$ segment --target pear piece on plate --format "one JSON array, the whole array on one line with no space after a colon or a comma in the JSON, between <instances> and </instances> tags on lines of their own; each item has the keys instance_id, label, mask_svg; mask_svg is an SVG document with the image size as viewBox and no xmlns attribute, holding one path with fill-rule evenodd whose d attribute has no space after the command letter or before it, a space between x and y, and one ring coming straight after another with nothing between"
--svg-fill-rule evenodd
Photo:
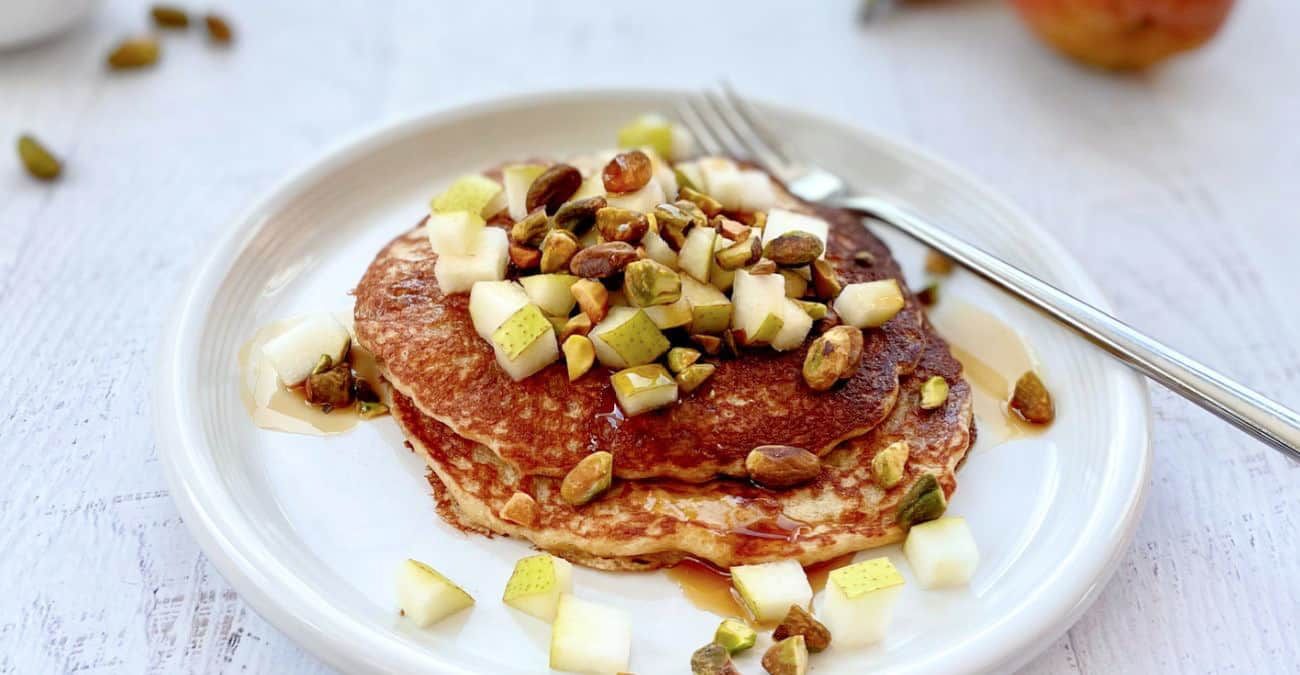
<instances>
[{"instance_id":1,"label":"pear piece on plate","mask_svg":"<svg viewBox=\"0 0 1300 675\"><path fill-rule=\"evenodd\" d=\"M693 334L703 334L720 333L730 325L732 310L732 301L723 293L712 285L701 283L689 277L682 277L682 296L690 303L692 316L689 330Z\"/></svg>"},{"instance_id":2,"label":"pear piece on plate","mask_svg":"<svg viewBox=\"0 0 1300 675\"><path fill-rule=\"evenodd\" d=\"M672 404L678 397L678 384L664 366L657 364L648 364L620 370L610 378L620 407L628 417Z\"/></svg>"},{"instance_id":3,"label":"pear piece on plate","mask_svg":"<svg viewBox=\"0 0 1300 675\"><path fill-rule=\"evenodd\" d=\"M786 297L781 316L782 320L782 327L770 341L772 348L778 351L785 351L797 348L802 345L812 326L812 317L795 301Z\"/></svg>"},{"instance_id":4,"label":"pear piece on plate","mask_svg":"<svg viewBox=\"0 0 1300 675\"><path fill-rule=\"evenodd\" d=\"M523 558L518 561L504 591L503 602L507 605L547 622L554 621L561 594L572 593L572 564L565 560L548 554L541 554Z\"/></svg>"},{"instance_id":5,"label":"pear piece on plate","mask_svg":"<svg viewBox=\"0 0 1300 675\"><path fill-rule=\"evenodd\" d=\"M517 165L509 165L503 168L504 191L510 217L516 221L522 220L527 214L526 202L527 194L534 180L546 170L547 166L536 164L521 164Z\"/></svg>"},{"instance_id":6,"label":"pear piece on plate","mask_svg":"<svg viewBox=\"0 0 1300 675\"><path fill-rule=\"evenodd\" d=\"M503 323L520 309L529 304L529 296L517 281L481 281L474 284L470 292L469 313L477 334L485 340L491 340L491 336Z\"/></svg>"},{"instance_id":7,"label":"pear piece on plate","mask_svg":"<svg viewBox=\"0 0 1300 675\"><path fill-rule=\"evenodd\" d=\"M678 269L678 255L656 231L650 230L642 239L641 244L645 247L648 257L672 269Z\"/></svg>"},{"instance_id":8,"label":"pear piece on plate","mask_svg":"<svg viewBox=\"0 0 1300 675\"><path fill-rule=\"evenodd\" d=\"M398 573L397 584L398 603L403 614L419 626L425 628L453 614L473 605L474 601L471 596L427 564L409 558L402 563Z\"/></svg>"},{"instance_id":9,"label":"pear piece on plate","mask_svg":"<svg viewBox=\"0 0 1300 675\"><path fill-rule=\"evenodd\" d=\"M329 356L332 362L341 362L346 356L350 346L350 334L347 328L329 313L321 313L302 317L288 330L263 344L261 348L263 358L270 364L282 382L291 386L299 384L308 378L323 355Z\"/></svg>"},{"instance_id":10,"label":"pear piece on plate","mask_svg":"<svg viewBox=\"0 0 1300 675\"><path fill-rule=\"evenodd\" d=\"M661 331L688 325L692 321L693 315L689 301L684 296L671 304L655 305L642 309Z\"/></svg>"},{"instance_id":11,"label":"pear piece on plate","mask_svg":"<svg viewBox=\"0 0 1300 675\"><path fill-rule=\"evenodd\" d=\"M468 292L476 282L499 280L504 279L509 256L509 246L508 235L504 229L493 227L483 230L478 250L470 255L440 255L436 261L434 268L436 280L442 293L449 294Z\"/></svg>"},{"instance_id":12,"label":"pear piece on plate","mask_svg":"<svg viewBox=\"0 0 1300 675\"><path fill-rule=\"evenodd\" d=\"M620 369L651 363L668 350L671 345L648 315L639 308L622 306L611 308L605 318L589 334L595 348L597 357L604 366Z\"/></svg>"},{"instance_id":13,"label":"pear piece on plate","mask_svg":"<svg viewBox=\"0 0 1300 675\"><path fill-rule=\"evenodd\" d=\"M674 158L674 136L673 125L668 119L658 115L648 114L639 117L620 129L618 133L618 144L620 148L630 149L649 146L659 155L665 158Z\"/></svg>"},{"instance_id":14,"label":"pear piece on plate","mask_svg":"<svg viewBox=\"0 0 1300 675\"><path fill-rule=\"evenodd\" d=\"M606 197L608 206L635 211L645 214L651 213L655 206L666 201L666 195L664 190L657 180L652 178L645 186L633 192L622 194L610 194Z\"/></svg>"},{"instance_id":15,"label":"pear piece on plate","mask_svg":"<svg viewBox=\"0 0 1300 675\"><path fill-rule=\"evenodd\" d=\"M559 350L554 330L550 322L536 305L528 304L512 315L493 332L491 339L498 364L515 381L521 380L541 370L559 359Z\"/></svg>"},{"instance_id":16,"label":"pear piece on plate","mask_svg":"<svg viewBox=\"0 0 1300 675\"><path fill-rule=\"evenodd\" d=\"M763 232L763 245L765 249L770 242L789 232L803 232L813 235L819 239L822 245L823 255L828 243L829 225L825 220L809 215L781 209L773 209L769 210Z\"/></svg>"},{"instance_id":17,"label":"pear piece on plate","mask_svg":"<svg viewBox=\"0 0 1300 675\"><path fill-rule=\"evenodd\" d=\"M732 328L744 331L747 344L758 344L771 341L779 335L784 325L788 310L784 289L784 277L778 274L755 275L743 270L737 270L732 297L733 306Z\"/></svg>"},{"instance_id":18,"label":"pear piece on plate","mask_svg":"<svg viewBox=\"0 0 1300 675\"><path fill-rule=\"evenodd\" d=\"M476 174L469 174L459 178L431 201L430 208L433 213L450 213L460 211L476 214L484 218L491 217L506 207L504 192L501 184L490 178Z\"/></svg>"},{"instance_id":19,"label":"pear piece on plate","mask_svg":"<svg viewBox=\"0 0 1300 675\"><path fill-rule=\"evenodd\" d=\"M780 561L750 565L744 565L730 568L732 583L748 610L759 623L770 623L780 621L787 613L791 605L807 607L811 600L813 593L804 569L796 560L789 559Z\"/></svg>"},{"instance_id":20,"label":"pear piece on plate","mask_svg":"<svg viewBox=\"0 0 1300 675\"><path fill-rule=\"evenodd\" d=\"M689 231L678 255L678 269L702 283L708 283L713 264L715 241L718 233L713 228L697 226Z\"/></svg>"},{"instance_id":21,"label":"pear piece on plate","mask_svg":"<svg viewBox=\"0 0 1300 675\"><path fill-rule=\"evenodd\" d=\"M577 281L578 277L567 274L556 273L554 274L540 274L522 277L520 281L530 300L550 316L568 317L577 301L569 288Z\"/></svg>"},{"instance_id":22,"label":"pear piece on plate","mask_svg":"<svg viewBox=\"0 0 1300 675\"><path fill-rule=\"evenodd\" d=\"M476 252L480 247L485 226L485 220L476 213L465 211L431 214L425 226L432 250L439 255L469 256Z\"/></svg>"},{"instance_id":23,"label":"pear piece on plate","mask_svg":"<svg viewBox=\"0 0 1300 675\"><path fill-rule=\"evenodd\" d=\"M879 642L884 636L892 620L893 610L904 583L903 578L887 557L880 557L839 568L829 573L824 604L820 617L833 636L836 645L843 647L863 646Z\"/></svg>"},{"instance_id":24,"label":"pear piece on plate","mask_svg":"<svg viewBox=\"0 0 1300 675\"><path fill-rule=\"evenodd\" d=\"M960 517L946 517L914 525L909 531L904 547L904 552L921 585L928 589L967 585L972 577L979 561L978 548L965 519Z\"/></svg>"},{"instance_id":25,"label":"pear piece on plate","mask_svg":"<svg viewBox=\"0 0 1300 675\"><path fill-rule=\"evenodd\" d=\"M621 673L627 671L631 647L631 629L628 615L624 611L577 598L565 593L560 598L552 629L549 666L555 670L579 673Z\"/></svg>"},{"instance_id":26,"label":"pear piece on plate","mask_svg":"<svg viewBox=\"0 0 1300 675\"><path fill-rule=\"evenodd\" d=\"M870 282L853 283L844 286L833 305L837 314L844 323L861 328L877 327L882 325L901 311L906 303L896 279L883 279Z\"/></svg>"}]
</instances>

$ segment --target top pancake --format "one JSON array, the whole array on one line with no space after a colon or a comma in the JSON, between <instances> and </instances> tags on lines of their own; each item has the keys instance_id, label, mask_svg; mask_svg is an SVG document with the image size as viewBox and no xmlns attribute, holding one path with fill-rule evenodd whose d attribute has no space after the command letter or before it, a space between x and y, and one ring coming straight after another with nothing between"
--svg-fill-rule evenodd
<instances>
[{"instance_id":1,"label":"top pancake","mask_svg":"<svg viewBox=\"0 0 1300 675\"><path fill-rule=\"evenodd\" d=\"M744 476L744 457L759 444L795 445L824 455L843 440L864 434L883 420L895 405L900 377L914 370L924 344L921 310L909 292L905 309L879 329L867 329L861 370L829 392L814 392L802 380L801 367L807 347L782 353L766 349L746 350L739 358L719 360L715 374L701 387L672 406L624 420L618 412L608 370L598 366L576 382L569 382L564 364L559 362L520 382L514 382L497 365L490 345L476 334L468 314L468 294L442 295L434 278L434 255L422 226L397 237L379 253L356 288L355 331L360 344L375 354L392 386L413 400L420 410L463 437L482 444L523 474L560 477L596 448L616 455L615 472L621 478L667 477L697 483L721 474ZM902 284L902 274L886 247L848 213L796 206L825 218L831 224L827 258L836 263L843 283L895 278ZM854 252L867 249L876 259L869 267L853 263Z\"/></svg>"}]
</instances>

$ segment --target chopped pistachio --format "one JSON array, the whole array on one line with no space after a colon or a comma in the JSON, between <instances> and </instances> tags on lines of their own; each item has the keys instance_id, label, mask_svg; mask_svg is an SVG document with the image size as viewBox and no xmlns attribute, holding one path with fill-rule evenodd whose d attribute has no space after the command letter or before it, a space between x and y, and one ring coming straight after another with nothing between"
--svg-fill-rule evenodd
<instances>
[{"instance_id":1,"label":"chopped pistachio","mask_svg":"<svg viewBox=\"0 0 1300 675\"><path fill-rule=\"evenodd\" d=\"M573 335L587 335L593 327L593 323L590 317L584 313L580 313L567 319L561 328L558 333L558 339L562 341Z\"/></svg>"},{"instance_id":2,"label":"chopped pistachio","mask_svg":"<svg viewBox=\"0 0 1300 675\"><path fill-rule=\"evenodd\" d=\"M569 381L574 381L590 371L594 362L595 355L594 346L590 339L583 335L570 335L563 343L562 348L565 358Z\"/></svg>"},{"instance_id":3,"label":"chopped pistachio","mask_svg":"<svg viewBox=\"0 0 1300 675\"><path fill-rule=\"evenodd\" d=\"M675 347L669 350L666 359L669 369L674 373L678 373L687 367L698 361L701 356L700 351L691 348L683 347Z\"/></svg>"},{"instance_id":4,"label":"chopped pistachio","mask_svg":"<svg viewBox=\"0 0 1300 675\"><path fill-rule=\"evenodd\" d=\"M350 367L345 363L339 363L318 372L314 371L306 380L304 391L307 401L312 404L322 408L325 412L350 405L353 401L352 394L352 376Z\"/></svg>"},{"instance_id":5,"label":"chopped pistachio","mask_svg":"<svg viewBox=\"0 0 1300 675\"><path fill-rule=\"evenodd\" d=\"M588 503L608 488L612 481L612 469L613 457L611 453L604 451L597 451L584 458L567 473L561 484L561 497L566 503L576 506Z\"/></svg>"},{"instance_id":6,"label":"chopped pistachio","mask_svg":"<svg viewBox=\"0 0 1300 675\"><path fill-rule=\"evenodd\" d=\"M204 16L204 21L210 41L219 45L227 45L233 41L233 30L230 24L224 17L214 14L208 14Z\"/></svg>"},{"instance_id":7,"label":"chopped pistachio","mask_svg":"<svg viewBox=\"0 0 1300 675\"><path fill-rule=\"evenodd\" d=\"M732 661L728 650L723 646L715 642L711 642L693 653L690 660L691 670L691 675L740 675Z\"/></svg>"},{"instance_id":8,"label":"chopped pistachio","mask_svg":"<svg viewBox=\"0 0 1300 675\"><path fill-rule=\"evenodd\" d=\"M685 242L686 232L689 228L697 224L696 213L699 217L699 222L704 222L704 215L694 205L688 202L683 202L676 204L665 203L656 206L652 214L660 237L675 251L679 251ZM681 203L691 207L690 211L682 208Z\"/></svg>"},{"instance_id":9,"label":"chopped pistachio","mask_svg":"<svg viewBox=\"0 0 1300 675\"><path fill-rule=\"evenodd\" d=\"M189 17L185 10L179 7L171 5L155 5L150 8L150 13L156 25L162 28L175 29L182 29L188 27L189 23Z\"/></svg>"},{"instance_id":10,"label":"chopped pistachio","mask_svg":"<svg viewBox=\"0 0 1300 675\"><path fill-rule=\"evenodd\" d=\"M734 358L740 356L739 344L744 344L744 331L736 329L728 329L723 331L722 336L722 348L721 352Z\"/></svg>"},{"instance_id":11,"label":"chopped pistachio","mask_svg":"<svg viewBox=\"0 0 1300 675\"><path fill-rule=\"evenodd\" d=\"M571 259L579 251L579 244L574 235L566 230L558 229L551 229L542 240L541 248L540 271L544 273L552 273L561 271L567 268Z\"/></svg>"},{"instance_id":12,"label":"chopped pistachio","mask_svg":"<svg viewBox=\"0 0 1300 675\"><path fill-rule=\"evenodd\" d=\"M935 250L928 251L925 259L924 268L926 272L932 274L940 276L950 274L954 268L954 261Z\"/></svg>"},{"instance_id":13,"label":"chopped pistachio","mask_svg":"<svg viewBox=\"0 0 1300 675\"><path fill-rule=\"evenodd\" d=\"M568 317L554 316L547 315L546 318L551 324L557 336L564 328L568 322Z\"/></svg>"},{"instance_id":14,"label":"chopped pistachio","mask_svg":"<svg viewBox=\"0 0 1300 675\"><path fill-rule=\"evenodd\" d=\"M806 646L809 651L815 653L823 651L830 645L832 636L829 630L820 622L815 619L809 612L799 605L791 605L786 615L773 633L773 639L779 641L795 635L802 635L805 639Z\"/></svg>"},{"instance_id":15,"label":"chopped pistachio","mask_svg":"<svg viewBox=\"0 0 1300 675\"><path fill-rule=\"evenodd\" d=\"M748 272L752 275L764 275L777 273L778 269L775 263L768 259L761 259L749 267Z\"/></svg>"},{"instance_id":16,"label":"chopped pistachio","mask_svg":"<svg viewBox=\"0 0 1300 675\"><path fill-rule=\"evenodd\" d=\"M785 278L785 293L786 297L797 299L805 296L809 285L809 279L802 274L799 270L793 269L779 269L778 272Z\"/></svg>"},{"instance_id":17,"label":"chopped pistachio","mask_svg":"<svg viewBox=\"0 0 1300 675\"><path fill-rule=\"evenodd\" d=\"M715 262L718 267L724 270L736 270L758 261L761 254L761 246L757 238L752 238L729 245L715 253Z\"/></svg>"},{"instance_id":18,"label":"chopped pistachio","mask_svg":"<svg viewBox=\"0 0 1300 675\"><path fill-rule=\"evenodd\" d=\"M688 187L679 190L679 195L682 199L690 202L696 205L704 214L710 218L717 215L722 211L722 207L721 203L709 196Z\"/></svg>"},{"instance_id":19,"label":"chopped pistachio","mask_svg":"<svg viewBox=\"0 0 1300 675\"><path fill-rule=\"evenodd\" d=\"M513 265L518 269L522 271L534 270L538 268L543 254L538 250L513 242L509 242L509 257Z\"/></svg>"},{"instance_id":20,"label":"chopped pistachio","mask_svg":"<svg viewBox=\"0 0 1300 675\"><path fill-rule=\"evenodd\" d=\"M949 392L949 387L945 379L940 376L932 376L923 383L921 391L921 401L920 406L922 409L931 410L940 407L946 402Z\"/></svg>"},{"instance_id":21,"label":"chopped pistachio","mask_svg":"<svg viewBox=\"0 0 1300 675\"><path fill-rule=\"evenodd\" d=\"M924 306L932 306L937 303L939 296L939 282L931 282L922 289L916 293L917 300Z\"/></svg>"},{"instance_id":22,"label":"chopped pistachio","mask_svg":"<svg viewBox=\"0 0 1300 675\"><path fill-rule=\"evenodd\" d=\"M569 202L560 207L553 218L553 222L555 226L569 231L576 235L581 235L589 231L596 220L597 213L608 205L605 197L598 195Z\"/></svg>"},{"instance_id":23,"label":"chopped pistachio","mask_svg":"<svg viewBox=\"0 0 1300 675\"><path fill-rule=\"evenodd\" d=\"M794 300L812 319L817 320L821 319L827 316L828 312L828 308L826 304L812 301Z\"/></svg>"},{"instance_id":24,"label":"chopped pistachio","mask_svg":"<svg viewBox=\"0 0 1300 675\"><path fill-rule=\"evenodd\" d=\"M1054 405L1049 392L1041 380L1032 370L1019 377L1009 407L1023 419L1029 422L1037 424L1048 424L1054 420Z\"/></svg>"},{"instance_id":25,"label":"chopped pistachio","mask_svg":"<svg viewBox=\"0 0 1300 675\"><path fill-rule=\"evenodd\" d=\"M811 262L812 281L817 297L827 300L832 300L836 298L842 289L842 285L838 278L834 265L825 259L818 259Z\"/></svg>"},{"instance_id":26,"label":"chopped pistachio","mask_svg":"<svg viewBox=\"0 0 1300 675\"><path fill-rule=\"evenodd\" d=\"M801 372L807 385L815 391L827 391L839 380L849 378L858 370L864 346L864 338L861 330L852 326L837 326L828 330L813 341L806 354Z\"/></svg>"},{"instance_id":27,"label":"chopped pistachio","mask_svg":"<svg viewBox=\"0 0 1300 675\"><path fill-rule=\"evenodd\" d=\"M650 229L650 219L644 214L632 210L608 206L599 210L596 215L596 227L605 241L640 242Z\"/></svg>"},{"instance_id":28,"label":"chopped pistachio","mask_svg":"<svg viewBox=\"0 0 1300 675\"><path fill-rule=\"evenodd\" d=\"M764 655L761 662L764 669L771 675L806 675L808 668L808 652L805 642L805 638L801 635L795 635L772 645Z\"/></svg>"},{"instance_id":29,"label":"chopped pistachio","mask_svg":"<svg viewBox=\"0 0 1300 675\"><path fill-rule=\"evenodd\" d=\"M824 253L824 246L820 238L812 234L797 230L784 233L767 243L763 248L762 255L783 267L797 267L810 264Z\"/></svg>"},{"instance_id":30,"label":"chopped pistachio","mask_svg":"<svg viewBox=\"0 0 1300 675\"><path fill-rule=\"evenodd\" d=\"M906 463L910 453L910 446L906 440L900 440L892 443L880 451L873 457L871 465L872 472L878 485L884 489L890 489L901 480Z\"/></svg>"},{"instance_id":31,"label":"chopped pistachio","mask_svg":"<svg viewBox=\"0 0 1300 675\"><path fill-rule=\"evenodd\" d=\"M152 65L157 62L159 56L160 48L158 41L152 37L138 37L124 40L117 45L109 54L107 61L110 68L119 70L139 68Z\"/></svg>"},{"instance_id":32,"label":"chopped pistachio","mask_svg":"<svg viewBox=\"0 0 1300 675\"><path fill-rule=\"evenodd\" d=\"M935 475L929 472L920 476L898 503L896 521L906 529L918 523L936 519L942 516L947 506L945 494Z\"/></svg>"},{"instance_id":33,"label":"chopped pistachio","mask_svg":"<svg viewBox=\"0 0 1300 675\"><path fill-rule=\"evenodd\" d=\"M358 413L361 418L366 419L370 419L384 415L389 414L389 408L384 404L379 402L365 401L358 402Z\"/></svg>"},{"instance_id":34,"label":"chopped pistachio","mask_svg":"<svg viewBox=\"0 0 1300 675\"><path fill-rule=\"evenodd\" d=\"M722 215L718 215L713 218L710 224L724 237L733 241L745 241L749 236L752 228L749 226Z\"/></svg>"},{"instance_id":35,"label":"chopped pistachio","mask_svg":"<svg viewBox=\"0 0 1300 675\"><path fill-rule=\"evenodd\" d=\"M716 366L710 364L698 363L687 366L677 373L675 378L681 391L685 393L691 393L706 381L716 371Z\"/></svg>"},{"instance_id":36,"label":"chopped pistachio","mask_svg":"<svg viewBox=\"0 0 1300 675\"><path fill-rule=\"evenodd\" d=\"M693 342L701 347L704 353L711 355L717 355L720 351L722 347L722 338L713 335L703 334L692 334L690 337Z\"/></svg>"},{"instance_id":37,"label":"chopped pistachio","mask_svg":"<svg viewBox=\"0 0 1300 675\"><path fill-rule=\"evenodd\" d=\"M323 373L329 370L333 367L333 358L328 354L321 354L316 364L310 374L315 375Z\"/></svg>"},{"instance_id":38,"label":"chopped pistachio","mask_svg":"<svg viewBox=\"0 0 1300 675\"><path fill-rule=\"evenodd\" d=\"M624 271L624 294L632 305L643 307L673 303L680 299L682 284L680 275L669 267L650 259L642 259L628 264Z\"/></svg>"},{"instance_id":39,"label":"chopped pistachio","mask_svg":"<svg viewBox=\"0 0 1300 675\"><path fill-rule=\"evenodd\" d=\"M61 171L61 162L36 139L29 135L21 135L18 141L17 149L24 166L31 176L40 180L50 181L58 177Z\"/></svg>"},{"instance_id":40,"label":"chopped pistachio","mask_svg":"<svg viewBox=\"0 0 1300 675\"><path fill-rule=\"evenodd\" d=\"M876 265L876 257L871 251L864 249L855 252L853 258L855 263L860 266L869 267Z\"/></svg>"},{"instance_id":41,"label":"chopped pistachio","mask_svg":"<svg viewBox=\"0 0 1300 675\"><path fill-rule=\"evenodd\" d=\"M728 618L721 622L715 633L714 642L723 646L731 654L735 654L751 648L756 644L757 632L744 622L738 619Z\"/></svg>"},{"instance_id":42,"label":"chopped pistachio","mask_svg":"<svg viewBox=\"0 0 1300 675\"><path fill-rule=\"evenodd\" d=\"M587 316L592 324L596 324L603 320L607 314L610 304L609 292L599 281L588 279L580 279L571 286L570 290L583 314Z\"/></svg>"},{"instance_id":43,"label":"chopped pistachio","mask_svg":"<svg viewBox=\"0 0 1300 675\"><path fill-rule=\"evenodd\" d=\"M538 505L533 497L522 491L515 491L498 514L504 520L528 527L535 527L540 516Z\"/></svg>"},{"instance_id":44,"label":"chopped pistachio","mask_svg":"<svg viewBox=\"0 0 1300 675\"><path fill-rule=\"evenodd\" d=\"M509 233L511 241L517 244L534 247L541 245L546 236L553 227L552 219L548 217L544 208L539 208L530 213L513 225Z\"/></svg>"}]
</instances>

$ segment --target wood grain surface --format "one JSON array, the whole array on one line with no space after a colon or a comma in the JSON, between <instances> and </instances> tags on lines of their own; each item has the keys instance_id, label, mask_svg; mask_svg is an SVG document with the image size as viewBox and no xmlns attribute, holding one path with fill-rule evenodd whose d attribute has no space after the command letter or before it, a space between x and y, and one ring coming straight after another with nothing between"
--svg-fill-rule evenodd
<instances>
[{"instance_id":1,"label":"wood grain surface","mask_svg":"<svg viewBox=\"0 0 1300 675\"><path fill-rule=\"evenodd\" d=\"M956 162L1019 203L1056 234L1099 280L1121 317L1286 403L1300 407L1300 273L1300 72L1300 4L1276 1L1241 2L1221 38L1206 49L1150 74L1117 78L1081 70L1044 52L1000 1L932 2L898 11L866 28L853 24L855 2L736 2L574 3L228 0L223 8L238 30L234 47L214 50L197 33L164 35L163 60L152 70L126 74L106 72L102 59L114 39L147 29L145 2L107 2L89 23L45 46L0 54L0 129L8 140L29 129L66 159L66 176L51 186L29 180L11 153L0 170L0 493L0 673L329 672L251 611L203 558L178 516L159 469L151 425L150 387L161 327L189 270L237 210L324 147L383 119L518 91L596 85L703 85L725 75L746 93L811 109L913 142ZM1165 391L1153 388L1156 460L1150 494L1135 540L1115 576L1077 625L1026 668L1029 673L1300 673L1300 468Z\"/></svg>"}]
</instances>

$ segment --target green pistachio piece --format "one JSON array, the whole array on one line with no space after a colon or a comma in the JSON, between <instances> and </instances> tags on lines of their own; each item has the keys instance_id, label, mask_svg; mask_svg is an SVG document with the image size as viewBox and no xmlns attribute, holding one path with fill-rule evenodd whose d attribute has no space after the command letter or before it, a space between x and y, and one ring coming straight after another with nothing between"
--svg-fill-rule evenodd
<instances>
[{"instance_id":1,"label":"green pistachio piece","mask_svg":"<svg viewBox=\"0 0 1300 675\"><path fill-rule=\"evenodd\" d=\"M917 480L899 502L895 521L906 529L918 523L937 519L942 516L946 509L946 496L935 475L927 472Z\"/></svg>"},{"instance_id":2,"label":"green pistachio piece","mask_svg":"<svg viewBox=\"0 0 1300 675\"><path fill-rule=\"evenodd\" d=\"M682 290L681 278L677 272L659 262L649 259L642 259L628 264L624 270L624 294L632 305L643 307L674 303L680 299Z\"/></svg>"},{"instance_id":3,"label":"green pistachio piece","mask_svg":"<svg viewBox=\"0 0 1300 675\"><path fill-rule=\"evenodd\" d=\"M700 351L691 348L683 347L675 347L670 349L667 355L667 364L670 370L674 373L678 373L687 367L698 361L701 356Z\"/></svg>"},{"instance_id":4,"label":"green pistachio piece","mask_svg":"<svg viewBox=\"0 0 1300 675\"><path fill-rule=\"evenodd\" d=\"M920 405L922 409L930 410L940 407L946 402L949 392L949 387L945 379L940 376L932 376L923 383L921 391L921 401Z\"/></svg>"}]
</instances>

